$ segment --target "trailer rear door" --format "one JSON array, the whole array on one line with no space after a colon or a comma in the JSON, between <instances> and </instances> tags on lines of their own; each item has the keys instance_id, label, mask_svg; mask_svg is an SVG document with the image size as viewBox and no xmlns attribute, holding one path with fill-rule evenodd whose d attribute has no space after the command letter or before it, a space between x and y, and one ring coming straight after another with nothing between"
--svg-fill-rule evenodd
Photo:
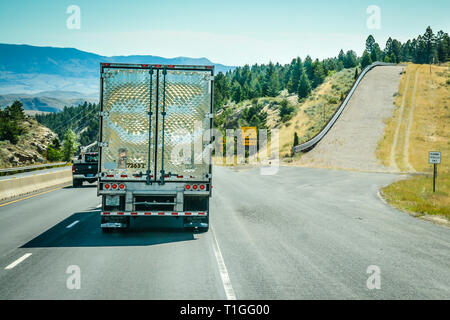
<instances>
[{"instance_id":1,"label":"trailer rear door","mask_svg":"<svg viewBox=\"0 0 450 320\"><path fill-rule=\"evenodd\" d=\"M100 165L102 179L143 179L155 182L170 181L209 181L211 166L198 158L202 154L194 154L194 141L201 145L202 151L209 141L203 143L203 131L212 128L212 68L187 66L159 66L121 65L102 64L101 96ZM190 143L192 153L189 162L172 157L173 148Z\"/></svg>"}]
</instances>

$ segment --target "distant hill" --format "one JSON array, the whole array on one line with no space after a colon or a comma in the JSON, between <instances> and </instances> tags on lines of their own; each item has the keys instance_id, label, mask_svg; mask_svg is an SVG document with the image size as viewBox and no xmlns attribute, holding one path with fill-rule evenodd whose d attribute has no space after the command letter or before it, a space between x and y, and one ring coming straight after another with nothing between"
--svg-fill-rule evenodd
<instances>
[{"instance_id":1,"label":"distant hill","mask_svg":"<svg viewBox=\"0 0 450 320\"><path fill-rule=\"evenodd\" d=\"M185 57L167 58L149 55L117 56L108 57L71 48L40 47L27 45L0 44L0 92L3 96L3 101L8 100L4 96L16 93L35 94L43 91L47 92L46 98L63 99L74 99L98 95L99 75L99 66L100 62L160 64L187 64L214 65L216 72L225 72L235 67L216 64L205 58L191 58ZM60 105L52 105L53 101L43 99L33 100L36 96L32 97L23 97L24 107L28 109L39 108L48 108L60 109ZM68 95L67 92L76 92L82 95L76 97ZM58 97L49 93L58 93ZM0 101L0 106L4 103Z\"/></svg>"},{"instance_id":2,"label":"distant hill","mask_svg":"<svg viewBox=\"0 0 450 320\"><path fill-rule=\"evenodd\" d=\"M98 94L83 94L79 92L69 91L44 91L34 94L0 94L0 106L3 107L10 105L16 100L21 101L25 110L28 111L30 110L42 112L57 112L66 106L70 106L82 104L84 101L91 102L98 102Z\"/></svg>"}]
</instances>

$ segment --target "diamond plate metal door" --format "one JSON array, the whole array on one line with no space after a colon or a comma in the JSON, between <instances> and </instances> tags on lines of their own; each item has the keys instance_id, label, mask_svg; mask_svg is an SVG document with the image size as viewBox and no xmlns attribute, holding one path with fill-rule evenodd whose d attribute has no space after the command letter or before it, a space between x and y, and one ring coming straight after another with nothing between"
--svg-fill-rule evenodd
<instances>
[{"instance_id":1,"label":"diamond plate metal door","mask_svg":"<svg viewBox=\"0 0 450 320\"><path fill-rule=\"evenodd\" d=\"M190 180L205 181L209 172L209 165L203 161L201 153L194 153L194 143L200 144L202 152L207 143L203 143L203 132L210 128L210 120L208 116L211 111L211 72L201 70L176 70L167 69L159 71L158 98L157 150L156 173L157 180L161 180L163 174L163 181L183 181ZM191 145L190 161L176 159L171 156L175 147L187 144Z\"/></svg>"},{"instance_id":2,"label":"diamond plate metal door","mask_svg":"<svg viewBox=\"0 0 450 320\"><path fill-rule=\"evenodd\" d=\"M107 143L107 147L102 147L101 158L102 172L115 175L115 177L125 176L129 178L138 177L145 175L150 165L151 175L154 175L153 169L155 164L153 154L156 130L156 121L154 117L156 106L156 96L155 91L157 87L156 72L151 76L148 69L112 68L104 68L103 73L103 108L102 131L102 141ZM152 103L149 102L152 95Z\"/></svg>"}]
</instances>

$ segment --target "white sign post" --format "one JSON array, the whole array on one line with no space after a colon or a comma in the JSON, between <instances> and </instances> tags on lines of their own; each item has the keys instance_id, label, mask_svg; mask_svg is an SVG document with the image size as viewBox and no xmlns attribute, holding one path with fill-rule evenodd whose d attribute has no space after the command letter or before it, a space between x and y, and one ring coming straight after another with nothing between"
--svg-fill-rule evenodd
<instances>
[{"instance_id":1,"label":"white sign post","mask_svg":"<svg viewBox=\"0 0 450 320\"><path fill-rule=\"evenodd\" d=\"M437 173L437 169L436 165L441 163L441 152L437 152L431 151L433 152L429 152L429 164L433 164L433 194L435 191L436 177Z\"/></svg>"}]
</instances>

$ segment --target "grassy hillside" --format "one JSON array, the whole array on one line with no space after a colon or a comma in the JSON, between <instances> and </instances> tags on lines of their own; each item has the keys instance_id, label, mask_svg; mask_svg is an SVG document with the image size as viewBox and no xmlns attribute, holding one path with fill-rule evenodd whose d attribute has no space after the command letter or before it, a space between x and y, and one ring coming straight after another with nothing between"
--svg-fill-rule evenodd
<instances>
[{"instance_id":1,"label":"grassy hillside","mask_svg":"<svg viewBox=\"0 0 450 320\"><path fill-rule=\"evenodd\" d=\"M450 164L448 160L450 156L450 94L449 90L450 76L448 64L439 66L435 65L426 65L408 64L406 71L403 75L395 101L396 108L392 118L388 119L384 137L379 143L377 151L377 156L383 164L395 166L402 171L409 172L417 171L422 172L431 172L431 167L428 163L428 151L441 151L444 161L438 169L443 172L449 172Z\"/></svg>"},{"instance_id":2,"label":"grassy hillside","mask_svg":"<svg viewBox=\"0 0 450 320\"><path fill-rule=\"evenodd\" d=\"M400 171L409 172L422 172L426 174L399 181L382 189L387 201L398 208L420 215L441 215L450 219L450 96L449 88L450 82L449 65L433 66L426 65L408 64L399 87L399 92L395 100L396 108L392 118L388 119L384 137L378 144L377 156L383 164L397 167ZM428 164L428 151L441 151L442 157L442 163L438 165L437 192L432 193L432 165Z\"/></svg>"},{"instance_id":3,"label":"grassy hillside","mask_svg":"<svg viewBox=\"0 0 450 320\"><path fill-rule=\"evenodd\" d=\"M351 68L331 73L320 86L313 90L307 98L299 101L297 95L289 93L285 90L275 97L271 97L255 98L251 100L246 100L239 103L229 103L225 108L220 110L216 116L216 125L220 128L236 128L249 125L246 120L246 111L254 108L259 110L258 113L263 115L265 121L257 128L279 129L279 138L280 156L286 161L291 161L291 149L294 144L294 133L297 133L300 143L307 141L319 132L337 109L354 82L355 68ZM218 159L217 164L222 163ZM283 104L288 106L284 109Z\"/></svg>"},{"instance_id":4,"label":"grassy hillside","mask_svg":"<svg viewBox=\"0 0 450 320\"><path fill-rule=\"evenodd\" d=\"M314 90L308 98L300 103L296 103L297 97L293 96L288 99L297 106L297 112L291 120L284 124L280 124L280 153L282 157L290 156L291 148L293 147L294 133L297 132L299 139L299 143L306 142L317 134L325 125L335 112L351 87L354 81L355 68L345 69L326 78L325 82L320 86Z\"/></svg>"}]
</instances>

